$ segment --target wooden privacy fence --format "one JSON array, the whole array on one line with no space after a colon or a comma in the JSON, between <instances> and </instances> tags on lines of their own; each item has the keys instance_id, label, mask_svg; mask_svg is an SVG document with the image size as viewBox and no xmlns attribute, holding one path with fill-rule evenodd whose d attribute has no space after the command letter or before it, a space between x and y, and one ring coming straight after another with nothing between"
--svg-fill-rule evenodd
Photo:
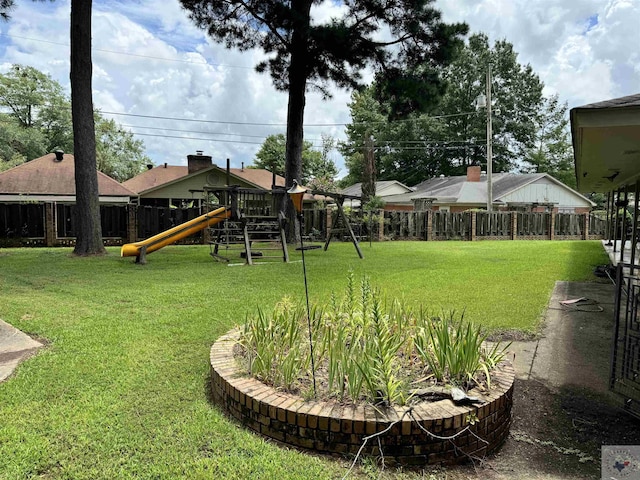
<instances>
[{"instance_id":1,"label":"wooden privacy fence","mask_svg":"<svg viewBox=\"0 0 640 480\"><path fill-rule=\"evenodd\" d=\"M10 239L29 238L44 238L45 234L45 227L44 204L0 204L0 238Z\"/></svg>"},{"instance_id":2,"label":"wooden privacy fence","mask_svg":"<svg viewBox=\"0 0 640 480\"><path fill-rule=\"evenodd\" d=\"M195 218L201 214L199 208L174 208L160 207L140 206L136 208L137 226L137 240L145 239ZM188 243L197 243L202 241L202 232L199 233L186 239Z\"/></svg>"},{"instance_id":3,"label":"wooden privacy fence","mask_svg":"<svg viewBox=\"0 0 640 480\"><path fill-rule=\"evenodd\" d=\"M592 214L579 214L524 212L451 212L429 211L418 212L408 211L380 211L377 233L373 238L382 239L461 240L499 240L532 239L603 239L605 234L606 221Z\"/></svg>"},{"instance_id":4,"label":"wooden privacy fence","mask_svg":"<svg viewBox=\"0 0 640 480\"><path fill-rule=\"evenodd\" d=\"M361 240L371 239L376 240L410 239L419 240L463 240L472 241L490 239L498 240L529 239L600 239L605 237L606 221L592 214L497 212L482 212L398 211L376 211L370 214L354 209L348 215L356 236ZM71 245L75 242L74 215L74 205L51 203L0 204L0 246L52 246ZM172 208L129 205L101 205L101 218L104 242L108 245L117 245L144 239L192 219L204 212L196 208ZM325 240L333 211L329 208L304 210L304 235L315 240ZM198 243L206 241L203 234L197 234L181 243Z\"/></svg>"}]
</instances>

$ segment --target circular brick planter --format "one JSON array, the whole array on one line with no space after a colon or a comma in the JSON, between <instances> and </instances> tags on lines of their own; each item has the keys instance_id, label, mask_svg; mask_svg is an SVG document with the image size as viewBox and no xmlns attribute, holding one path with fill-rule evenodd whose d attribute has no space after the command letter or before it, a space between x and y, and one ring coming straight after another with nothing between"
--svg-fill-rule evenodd
<instances>
[{"instance_id":1,"label":"circular brick planter","mask_svg":"<svg viewBox=\"0 0 640 480\"><path fill-rule=\"evenodd\" d=\"M305 401L301 397L281 392L250 377L238 366L233 354L233 348L239 336L238 330L234 330L216 341L211 350L211 384L214 401L229 414L256 432L292 446L330 454L356 454L368 436L392 427L379 437L386 463L408 465L441 464L455 464L466 460L469 456L482 456L498 448L508 436L511 416L514 370L508 362L504 362L492 373L492 389L488 392L471 390L468 395L480 397L484 403L481 407L457 406L450 400L423 402L413 407L410 415L405 413L409 407L393 407L380 410L368 405L346 406L333 402ZM377 438L368 441L361 453L365 455L380 455Z\"/></svg>"}]
</instances>

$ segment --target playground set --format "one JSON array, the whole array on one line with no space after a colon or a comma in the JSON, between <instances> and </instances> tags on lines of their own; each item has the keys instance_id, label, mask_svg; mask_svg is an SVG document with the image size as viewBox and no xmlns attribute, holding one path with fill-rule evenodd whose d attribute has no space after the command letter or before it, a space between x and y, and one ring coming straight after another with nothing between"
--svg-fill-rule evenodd
<instances>
[{"instance_id":1,"label":"playground set","mask_svg":"<svg viewBox=\"0 0 640 480\"><path fill-rule=\"evenodd\" d=\"M242 188L238 186L212 187L205 186L203 190L209 200L208 205L212 210L196 218L141 241L123 245L121 249L121 257L136 257L136 263L146 264L146 255L208 228L208 234L211 256L218 261L231 262L233 257L242 259L247 265L275 260L289 262L286 237L287 220L283 212L285 204L288 200L286 187L276 186L274 181L270 191L260 189ZM321 195L332 198L337 207L337 213L334 217L323 247L326 252L332 239L340 235L352 241L360 258L364 258L357 239L343 208L345 199L358 197L323 191L306 191L312 195ZM304 249L321 248L318 246L308 246Z\"/></svg>"}]
</instances>

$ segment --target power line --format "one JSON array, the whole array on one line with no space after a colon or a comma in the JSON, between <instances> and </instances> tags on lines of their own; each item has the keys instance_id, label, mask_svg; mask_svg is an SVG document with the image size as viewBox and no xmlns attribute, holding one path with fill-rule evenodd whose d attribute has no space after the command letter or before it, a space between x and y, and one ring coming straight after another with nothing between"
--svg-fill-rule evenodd
<instances>
[{"instance_id":1,"label":"power line","mask_svg":"<svg viewBox=\"0 0 640 480\"><path fill-rule=\"evenodd\" d=\"M228 143L250 144L255 145L262 145L264 142L253 142L237 140L230 140L209 138L187 137L181 136L167 135L153 134L134 132L130 132L131 134L139 136L157 137L164 138L170 138L186 140L194 140L215 142Z\"/></svg>"},{"instance_id":2,"label":"power line","mask_svg":"<svg viewBox=\"0 0 640 480\"><path fill-rule=\"evenodd\" d=\"M269 123L249 122L219 121L221 120L201 120L189 118L159 116L136 114L118 112L100 111L100 113L111 115L130 117L154 119L178 121L202 123L235 125L258 126L275 126L279 127L286 126L286 123L280 124Z\"/></svg>"},{"instance_id":3,"label":"power line","mask_svg":"<svg viewBox=\"0 0 640 480\"><path fill-rule=\"evenodd\" d=\"M287 127L287 123L271 123L249 122L242 122L215 120L207 120L179 117L171 117L137 114L118 112L100 111L100 113L111 115L164 120L180 121L202 123L237 125L254 126ZM390 121L368 122L338 123L332 123L304 124L305 127L320 127L358 125L374 125L376 124L391 125L398 123L424 121L424 120L450 118L454 117L465 116L477 113L475 112L466 112L434 116L427 117L423 119L410 119Z\"/></svg>"},{"instance_id":4,"label":"power line","mask_svg":"<svg viewBox=\"0 0 640 480\"><path fill-rule=\"evenodd\" d=\"M237 137L242 137L257 138L266 139L265 135L260 135L240 134L220 132L214 132L191 130L177 129L161 127L152 127L148 126L136 125L121 124L120 127L135 128L139 128L153 130L165 131L180 132L198 134L219 135L223 135ZM313 140L309 139L309 141L314 141L318 139Z\"/></svg>"}]
</instances>

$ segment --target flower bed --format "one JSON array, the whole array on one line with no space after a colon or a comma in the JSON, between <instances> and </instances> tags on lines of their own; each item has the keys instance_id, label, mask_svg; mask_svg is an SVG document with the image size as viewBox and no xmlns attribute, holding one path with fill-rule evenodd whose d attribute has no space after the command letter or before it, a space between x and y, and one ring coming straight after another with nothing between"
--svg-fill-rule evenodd
<instances>
[{"instance_id":1,"label":"flower bed","mask_svg":"<svg viewBox=\"0 0 640 480\"><path fill-rule=\"evenodd\" d=\"M255 432L292 446L330 454L384 455L386 464L420 465L427 464L452 464L492 452L502 444L508 436L511 416L514 371L509 362L503 361L492 370L491 377L491 389L485 391L478 388L470 390L468 394L479 398L483 404L479 406L457 406L449 399L431 402L425 401L409 406L374 407L368 404L345 405L335 401L324 401L305 400L300 396L277 390L254 378L250 378L234 357L233 349L240 336L239 330L234 330L216 341L211 350L211 384L214 401L230 415ZM378 438L367 438L379 432Z\"/></svg>"}]
</instances>

